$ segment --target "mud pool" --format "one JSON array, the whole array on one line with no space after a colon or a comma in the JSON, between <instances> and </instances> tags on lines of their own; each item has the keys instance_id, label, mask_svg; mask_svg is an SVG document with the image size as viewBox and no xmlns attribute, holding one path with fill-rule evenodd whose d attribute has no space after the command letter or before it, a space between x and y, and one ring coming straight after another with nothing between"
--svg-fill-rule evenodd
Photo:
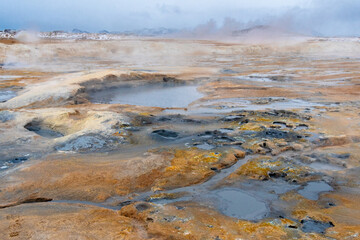
<instances>
[{"instance_id":1,"label":"mud pool","mask_svg":"<svg viewBox=\"0 0 360 240\"><path fill-rule=\"evenodd\" d=\"M172 84L153 84L151 85L131 87L121 87L103 90L94 92L90 97L91 101L95 103L103 103L116 104L114 103L125 104L153 107L172 108L186 108L190 104L204 96L197 89L198 86L179 86Z\"/></svg>"},{"instance_id":2,"label":"mud pool","mask_svg":"<svg viewBox=\"0 0 360 240\"><path fill-rule=\"evenodd\" d=\"M229 216L241 219L251 220L255 220L263 218L266 215L267 211L266 205L262 202L251 196L242 191L235 189L225 188L220 190L213 193L210 198L214 198L215 204L217 203L221 212Z\"/></svg>"},{"instance_id":3,"label":"mud pool","mask_svg":"<svg viewBox=\"0 0 360 240\"><path fill-rule=\"evenodd\" d=\"M322 192L328 192L333 190L333 188L327 184L323 182L309 182L303 189L298 192L303 196L311 200L317 200L318 198L318 194Z\"/></svg>"}]
</instances>

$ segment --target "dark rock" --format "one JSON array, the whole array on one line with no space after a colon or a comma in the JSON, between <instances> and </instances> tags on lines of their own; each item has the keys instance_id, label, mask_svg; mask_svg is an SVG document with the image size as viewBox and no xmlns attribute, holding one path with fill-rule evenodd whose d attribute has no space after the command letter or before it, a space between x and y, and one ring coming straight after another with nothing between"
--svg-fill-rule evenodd
<instances>
[{"instance_id":1,"label":"dark rock","mask_svg":"<svg viewBox=\"0 0 360 240\"><path fill-rule=\"evenodd\" d=\"M13 203L2 205L0 203L0 209L5 208L16 206L23 204L31 203L44 202L48 202L53 200L50 198L37 197L36 199L36 197L34 198L30 197Z\"/></svg>"},{"instance_id":2,"label":"dark rock","mask_svg":"<svg viewBox=\"0 0 360 240\"><path fill-rule=\"evenodd\" d=\"M312 232L324 234L327 228L334 227L334 224L331 222L323 222L311 219L303 219L305 220L301 220L301 225L302 223L301 230L304 232Z\"/></svg>"},{"instance_id":3,"label":"dark rock","mask_svg":"<svg viewBox=\"0 0 360 240\"><path fill-rule=\"evenodd\" d=\"M32 198L26 199L23 201L21 202L24 203L29 203L44 202L48 202L53 200L50 198L44 198L40 197L38 198Z\"/></svg>"},{"instance_id":4,"label":"dark rock","mask_svg":"<svg viewBox=\"0 0 360 240\"><path fill-rule=\"evenodd\" d=\"M249 123L249 121L250 120L247 119L243 120L239 123L240 125L243 124Z\"/></svg>"},{"instance_id":5,"label":"dark rock","mask_svg":"<svg viewBox=\"0 0 360 240\"><path fill-rule=\"evenodd\" d=\"M158 121L163 122L167 122L172 120L173 119L169 117L165 117L163 116L159 118L158 117Z\"/></svg>"},{"instance_id":6,"label":"dark rock","mask_svg":"<svg viewBox=\"0 0 360 240\"><path fill-rule=\"evenodd\" d=\"M207 139L206 142L207 144L212 145L240 145L243 143L238 141L237 141L233 138L229 137L225 132L217 130L213 130L215 131L206 131L200 134L198 134L198 138L199 137ZM232 144L235 143L237 144Z\"/></svg>"},{"instance_id":7,"label":"dark rock","mask_svg":"<svg viewBox=\"0 0 360 240\"><path fill-rule=\"evenodd\" d=\"M156 120L156 121L161 122L176 122L191 123L200 124L198 123L203 123L204 121L193 119L188 118L184 118L184 116L179 114L175 114L177 115L171 115L158 117Z\"/></svg>"},{"instance_id":8,"label":"dark rock","mask_svg":"<svg viewBox=\"0 0 360 240\"><path fill-rule=\"evenodd\" d=\"M163 82L172 82L177 81L176 78L166 76L164 77L163 78Z\"/></svg>"},{"instance_id":9,"label":"dark rock","mask_svg":"<svg viewBox=\"0 0 360 240\"><path fill-rule=\"evenodd\" d=\"M297 134L297 133L286 131L284 131L276 129L273 129L269 128L271 129L266 129L257 133L256 136L256 137L265 138L273 138L291 140L295 140L301 138L302 138L302 136Z\"/></svg>"},{"instance_id":10,"label":"dark rock","mask_svg":"<svg viewBox=\"0 0 360 240\"><path fill-rule=\"evenodd\" d=\"M176 132L168 130L160 129L161 130L156 130L151 133L152 135L156 137L160 137L166 139L174 139L178 138L179 134Z\"/></svg>"},{"instance_id":11,"label":"dark rock","mask_svg":"<svg viewBox=\"0 0 360 240\"><path fill-rule=\"evenodd\" d=\"M282 178L287 176L287 174L283 172L271 172L267 175L269 175L269 177L274 178Z\"/></svg>"},{"instance_id":12,"label":"dark rock","mask_svg":"<svg viewBox=\"0 0 360 240\"><path fill-rule=\"evenodd\" d=\"M257 135L261 135L259 137L263 136L271 138L287 138L288 134L288 132L284 131L282 131L274 129L268 129L266 130L261 132Z\"/></svg>"},{"instance_id":13,"label":"dark rock","mask_svg":"<svg viewBox=\"0 0 360 240\"><path fill-rule=\"evenodd\" d=\"M192 119L183 119L182 122L189 123L193 123L198 124L203 123L203 121Z\"/></svg>"},{"instance_id":14,"label":"dark rock","mask_svg":"<svg viewBox=\"0 0 360 240\"><path fill-rule=\"evenodd\" d=\"M122 203L118 204L119 207L121 207L129 205L133 202L131 201L127 200L129 201L120 202Z\"/></svg>"},{"instance_id":15,"label":"dark rock","mask_svg":"<svg viewBox=\"0 0 360 240\"><path fill-rule=\"evenodd\" d=\"M142 203L138 204L135 206L137 210L141 212L146 210L150 208L151 206L149 204L145 203Z\"/></svg>"},{"instance_id":16,"label":"dark rock","mask_svg":"<svg viewBox=\"0 0 360 240\"><path fill-rule=\"evenodd\" d=\"M231 116L227 116L222 119L222 120L226 122L237 121L244 120L242 119L246 116L244 115L229 115Z\"/></svg>"},{"instance_id":17,"label":"dark rock","mask_svg":"<svg viewBox=\"0 0 360 240\"><path fill-rule=\"evenodd\" d=\"M219 169L215 167L214 167L209 168L213 171L218 173L219 172L221 171Z\"/></svg>"},{"instance_id":18,"label":"dark rock","mask_svg":"<svg viewBox=\"0 0 360 240\"><path fill-rule=\"evenodd\" d=\"M29 159L28 157L22 156L21 157L17 157L10 159L6 160L6 162L10 162L14 164L23 162Z\"/></svg>"},{"instance_id":19,"label":"dark rock","mask_svg":"<svg viewBox=\"0 0 360 240\"><path fill-rule=\"evenodd\" d=\"M331 157L342 159L347 159L351 156L350 153L338 154L333 153L332 152Z\"/></svg>"}]
</instances>

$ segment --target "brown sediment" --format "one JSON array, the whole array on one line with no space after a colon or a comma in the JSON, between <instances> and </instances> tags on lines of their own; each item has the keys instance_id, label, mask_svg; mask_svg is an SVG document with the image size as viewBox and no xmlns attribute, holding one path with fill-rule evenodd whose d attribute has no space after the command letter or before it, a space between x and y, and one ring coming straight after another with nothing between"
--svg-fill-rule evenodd
<instances>
[{"instance_id":1,"label":"brown sediment","mask_svg":"<svg viewBox=\"0 0 360 240\"><path fill-rule=\"evenodd\" d=\"M127 239L149 239L147 234L136 221L125 217L112 210L78 204L54 203L39 203L35 204L30 204L22 205L6 209L1 209L0 226L1 231L0 236L1 239L35 239L44 238L49 239L54 238L61 239L82 238L93 238L94 235L98 238Z\"/></svg>"},{"instance_id":2,"label":"brown sediment","mask_svg":"<svg viewBox=\"0 0 360 240\"><path fill-rule=\"evenodd\" d=\"M287 228L290 225L295 223L287 218L280 221L262 221L257 223L239 220L221 215L219 213L201 205L187 202L180 202L176 204L168 205L161 207L157 205L138 202L125 207L120 211L121 215L134 219L140 222L151 236L160 239L202 239L207 238L214 239L218 238L223 239L253 239L266 239L270 238L279 239L287 239L297 237L315 239L323 239L319 234L305 234L300 232L295 229Z\"/></svg>"},{"instance_id":3,"label":"brown sediment","mask_svg":"<svg viewBox=\"0 0 360 240\"><path fill-rule=\"evenodd\" d=\"M158 171L165 167L168 161L166 156L152 154L145 158L140 158L120 159L114 155L109 157L103 156L101 161L97 161L97 157L79 157L51 159L44 161L39 161L25 167L14 174L11 181L4 180L1 195L2 203L17 201L17 199L26 198L31 195L55 199L82 200L86 201L103 202L108 198L115 195L125 195L134 191L150 190L151 184L159 175Z\"/></svg>"},{"instance_id":4,"label":"brown sediment","mask_svg":"<svg viewBox=\"0 0 360 240\"><path fill-rule=\"evenodd\" d=\"M208 151L190 150L173 150L148 153L148 157L132 157L126 158L118 154L108 156L102 155L91 157L85 157L81 156L68 158L58 157L38 161L23 167L14 173L11 180L3 179L0 195L1 202L6 206L11 205L15 202L20 204L31 195L32 198L43 197L58 200L63 199L102 202L110 197L126 195L135 192L164 189L170 189L187 186L205 181L215 174L214 168L220 170L236 163L237 159L245 157L242 151L231 151L227 153L216 153Z\"/></svg>"},{"instance_id":5,"label":"brown sediment","mask_svg":"<svg viewBox=\"0 0 360 240\"><path fill-rule=\"evenodd\" d=\"M194 149L192 150L176 150L170 166L166 167L164 173L156 179L155 183L152 189L155 191L160 190L176 188L200 183L205 181L215 174L214 169L219 170L232 166L240 158L245 157L245 152L235 150L228 152L221 152L201 151Z\"/></svg>"},{"instance_id":6,"label":"brown sediment","mask_svg":"<svg viewBox=\"0 0 360 240\"><path fill-rule=\"evenodd\" d=\"M303 182L319 180L321 177L311 174L312 170L306 167L301 166L293 163L287 159L280 157L276 158L272 157L260 157L251 159L236 170L228 176L225 180L227 182L231 182L236 181L239 179L269 180L271 178L282 178L290 182L296 182L301 183Z\"/></svg>"}]
</instances>

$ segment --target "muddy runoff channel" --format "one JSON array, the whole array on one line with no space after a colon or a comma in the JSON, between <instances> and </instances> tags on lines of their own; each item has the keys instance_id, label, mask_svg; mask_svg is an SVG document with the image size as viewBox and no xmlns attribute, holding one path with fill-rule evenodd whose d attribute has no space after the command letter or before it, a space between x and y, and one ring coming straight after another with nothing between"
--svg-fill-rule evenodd
<instances>
[{"instance_id":1,"label":"muddy runoff channel","mask_svg":"<svg viewBox=\"0 0 360 240\"><path fill-rule=\"evenodd\" d=\"M182 210L183 204L191 202L214 209L224 215L242 220L259 221L266 219L289 219L294 222L286 227L307 232L324 233L327 228L334 227L332 222L315 220L308 216L298 219L293 218L289 210L294 203L285 201L283 197L292 194L310 200L318 200L323 193L334 191L332 179L324 169L343 169L343 156L328 156L332 161L311 154L313 149L325 143L323 136L314 132L311 123L311 113L316 107L324 107L318 103L307 103L304 99L266 98L259 102L251 98L209 98L206 90L207 80L183 81L173 78L160 76L156 79L118 82L118 78L109 76L114 79L106 84L98 80L86 82L73 99L75 105L89 104L117 109L124 109L128 122L112 126L115 132L111 138L91 134L80 136L54 147L55 151L85 156L89 154L127 154L141 156L150 152L172 154L172 161L162 174L161 179L144 191L112 196L101 202L40 198L36 202L44 200L61 203L92 205L113 210L119 210L133 203L138 210L150 208L148 204L173 205ZM34 120L23 127L47 139L63 138L65 134L55 130L40 120ZM186 162L175 161L179 158ZM26 201L18 203L30 203Z\"/></svg>"}]
</instances>

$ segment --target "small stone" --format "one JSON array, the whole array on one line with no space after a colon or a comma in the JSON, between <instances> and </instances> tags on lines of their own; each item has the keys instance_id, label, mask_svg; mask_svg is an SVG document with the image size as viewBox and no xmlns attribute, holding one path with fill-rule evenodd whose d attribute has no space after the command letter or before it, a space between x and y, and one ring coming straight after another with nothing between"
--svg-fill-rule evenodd
<instances>
[{"instance_id":1,"label":"small stone","mask_svg":"<svg viewBox=\"0 0 360 240\"><path fill-rule=\"evenodd\" d=\"M152 135L160 137L166 139L174 139L178 137L179 135L178 133L170 130L159 129L161 130L156 130L152 132Z\"/></svg>"}]
</instances>

